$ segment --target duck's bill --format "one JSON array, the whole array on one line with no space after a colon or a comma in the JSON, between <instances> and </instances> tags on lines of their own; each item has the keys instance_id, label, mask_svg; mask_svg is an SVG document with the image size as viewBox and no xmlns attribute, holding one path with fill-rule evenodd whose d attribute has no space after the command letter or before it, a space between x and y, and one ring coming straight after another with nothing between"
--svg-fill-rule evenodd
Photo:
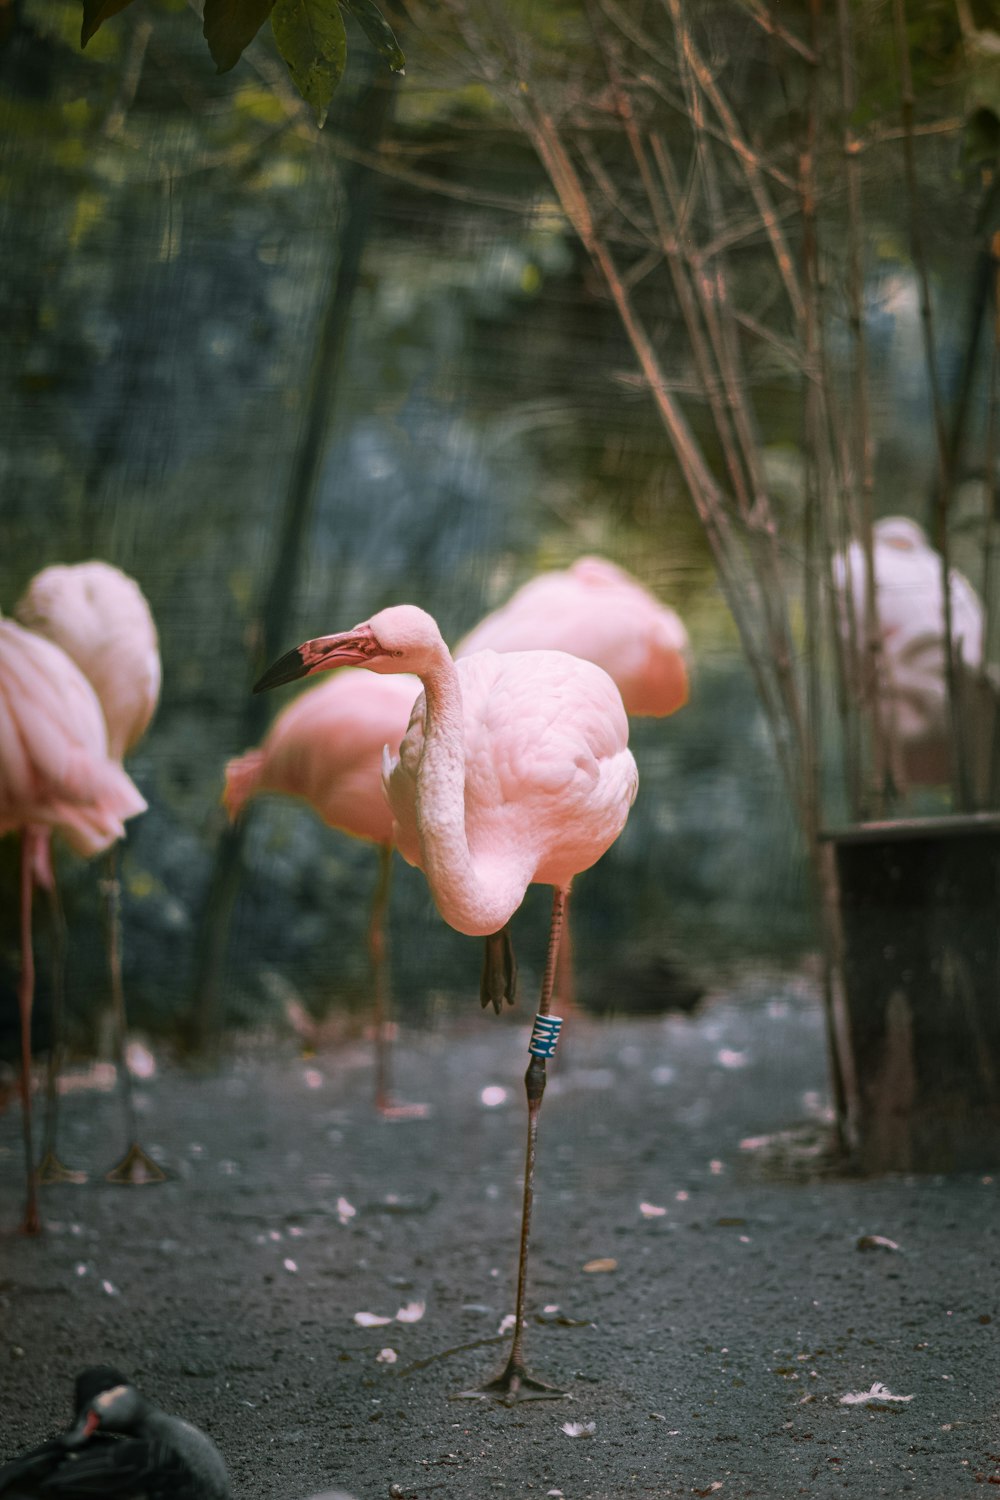
<instances>
[{"instance_id":1,"label":"duck's bill","mask_svg":"<svg viewBox=\"0 0 1000 1500\"><path fill-rule=\"evenodd\" d=\"M62 1444L68 1448L75 1448L85 1443L100 1425L100 1414L90 1407L81 1417L71 1430L63 1435Z\"/></svg>"},{"instance_id":2,"label":"duck's bill","mask_svg":"<svg viewBox=\"0 0 1000 1500\"><path fill-rule=\"evenodd\" d=\"M271 665L254 685L254 693L272 689L315 673L349 665L367 665L381 650L370 628L364 625L351 631L310 640L288 652Z\"/></svg>"}]
</instances>

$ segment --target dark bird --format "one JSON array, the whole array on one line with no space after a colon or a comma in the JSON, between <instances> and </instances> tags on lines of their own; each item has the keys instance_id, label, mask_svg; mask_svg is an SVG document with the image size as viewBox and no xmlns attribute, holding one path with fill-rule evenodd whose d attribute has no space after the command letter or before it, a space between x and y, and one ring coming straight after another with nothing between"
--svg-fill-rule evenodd
<instances>
[{"instance_id":1,"label":"dark bird","mask_svg":"<svg viewBox=\"0 0 1000 1500\"><path fill-rule=\"evenodd\" d=\"M75 1386L75 1420L71 1427L30 1452L0 1468L0 1495L7 1500L96 1500L232 1500L226 1465L217 1447L204 1433L180 1418L169 1415L143 1397L127 1377L111 1367L91 1367L77 1375Z\"/></svg>"}]
</instances>

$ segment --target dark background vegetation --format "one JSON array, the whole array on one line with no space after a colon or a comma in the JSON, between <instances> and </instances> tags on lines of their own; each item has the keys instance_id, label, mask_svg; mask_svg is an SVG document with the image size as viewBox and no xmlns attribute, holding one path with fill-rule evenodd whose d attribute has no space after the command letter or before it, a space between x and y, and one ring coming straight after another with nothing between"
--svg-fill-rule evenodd
<instances>
[{"instance_id":1,"label":"dark background vegetation","mask_svg":"<svg viewBox=\"0 0 1000 1500\"><path fill-rule=\"evenodd\" d=\"M421 603L454 640L533 572L600 551L629 568L684 616L693 642L692 702L674 720L633 726L643 788L624 836L577 890L577 940L584 988L639 987L667 955L704 980L753 963L796 960L814 941L801 853L768 738L698 524L622 332L531 151L461 48L447 11L392 16L407 54L407 78L392 83L354 32L350 67L321 135L264 38L224 77L213 76L194 15L183 5L142 0L78 50L78 7L63 0L26 0L8 8L0 56L0 323L6 352L0 376L0 608L9 611L33 572L50 562L106 557L139 579L159 624L165 680L159 715L129 766L151 807L132 827L123 859L127 987L132 1017L150 1032L191 1035L193 1005L204 1004L204 953L218 940L224 1013L232 1023L279 1015L292 994L317 1013L364 998L368 973L363 937L375 868L372 852L326 830L303 808L273 800L257 809L243 846L228 943L225 898L209 905L225 819L219 803L225 760L258 736L247 697L269 630L280 649L399 601ZM877 512L927 515L931 453L913 286L888 200L883 224L875 214L866 288L879 423ZM922 161L949 389L959 381L980 200L962 155L962 31L951 5L913 6L929 112L953 117ZM475 994L479 953L436 919L422 877L398 865L392 928L396 989L412 1015L444 996ZM71 915L70 999L79 1017L92 1016L103 973L96 874L66 854L58 863ZM772 137L798 102L782 89L767 36L748 29L740 107ZM776 496L796 491L798 408L776 380L765 439ZM16 970L15 840L0 845L1 944L9 972ZM340 345L323 347L331 293L350 246L361 256ZM518 924L529 976L544 925L534 894ZM297 504L303 544L275 593L272 575ZM582 48L569 8L554 5L533 15ZM313 431L316 484L302 478L302 434ZM282 606L264 620L269 588Z\"/></svg>"}]
</instances>

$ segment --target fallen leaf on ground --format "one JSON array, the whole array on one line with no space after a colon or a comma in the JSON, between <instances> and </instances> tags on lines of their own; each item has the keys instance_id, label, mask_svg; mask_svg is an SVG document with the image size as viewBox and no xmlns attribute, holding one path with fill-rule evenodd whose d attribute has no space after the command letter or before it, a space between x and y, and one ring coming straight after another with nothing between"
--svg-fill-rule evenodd
<instances>
[{"instance_id":1,"label":"fallen leaf on ground","mask_svg":"<svg viewBox=\"0 0 1000 1500\"><path fill-rule=\"evenodd\" d=\"M640 1202L639 1207L640 1214L646 1218L654 1218L664 1216L667 1212L667 1208L648 1202Z\"/></svg>"},{"instance_id":2,"label":"fallen leaf on ground","mask_svg":"<svg viewBox=\"0 0 1000 1500\"><path fill-rule=\"evenodd\" d=\"M392 1347L383 1347L376 1356L376 1362L391 1364L396 1362L398 1357L397 1352Z\"/></svg>"},{"instance_id":3,"label":"fallen leaf on ground","mask_svg":"<svg viewBox=\"0 0 1000 1500\"><path fill-rule=\"evenodd\" d=\"M345 1197L341 1196L337 1198L336 1208L337 1216L341 1224L346 1224L356 1215L357 1210Z\"/></svg>"},{"instance_id":4,"label":"fallen leaf on ground","mask_svg":"<svg viewBox=\"0 0 1000 1500\"><path fill-rule=\"evenodd\" d=\"M423 1318L426 1310L426 1304L421 1301L413 1301L398 1310L396 1316L396 1320L403 1323L414 1323Z\"/></svg>"},{"instance_id":5,"label":"fallen leaf on ground","mask_svg":"<svg viewBox=\"0 0 1000 1500\"><path fill-rule=\"evenodd\" d=\"M883 1250L890 1251L898 1251L900 1247L897 1242L885 1236L872 1234L866 1234L859 1237L856 1248L861 1251Z\"/></svg>"},{"instance_id":6,"label":"fallen leaf on ground","mask_svg":"<svg viewBox=\"0 0 1000 1500\"><path fill-rule=\"evenodd\" d=\"M593 1273L610 1272L617 1269L618 1263L616 1259L608 1257L592 1259L583 1265L582 1270L586 1273Z\"/></svg>"},{"instance_id":7,"label":"fallen leaf on ground","mask_svg":"<svg viewBox=\"0 0 1000 1500\"><path fill-rule=\"evenodd\" d=\"M393 1321L393 1317L377 1315L366 1311L360 1311L354 1314L353 1322L360 1327L374 1327L387 1325Z\"/></svg>"},{"instance_id":8,"label":"fallen leaf on ground","mask_svg":"<svg viewBox=\"0 0 1000 1500\"><path fill-rule=\"evenodd\" d=\"M562 1424L561 1431L572 1438L593 1436L596 1432L596 1421L586 1422L567 1422Z\"/></svg>"}]
</instances>

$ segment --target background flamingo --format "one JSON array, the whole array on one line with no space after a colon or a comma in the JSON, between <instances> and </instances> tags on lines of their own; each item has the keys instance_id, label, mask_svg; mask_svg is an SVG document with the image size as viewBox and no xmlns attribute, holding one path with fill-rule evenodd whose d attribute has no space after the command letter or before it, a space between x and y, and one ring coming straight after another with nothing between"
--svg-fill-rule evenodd
<instances>
[{"instance_id":1,"label":"background flamingo","mask_svg":"<svg viewBox=\"0 0 1000 1500\"><path fill-rule=\"evenodd\" d=\"M873 534L877 616L882 648L882 699L888 704L887 723L891 765L897 786L943 784L951 777L952 742L945 661L944 593L940 555L932 548L922 528L910 518L892 515L877 522ZM969 712L970 751L980 747L980 758L988 757L992 735L980 731L980 714L996 711L996 684L984 673L984 615L981 601L965 575L952 568L950 577L952 630L960 705ZM846 637L849 631L848 596L853 613L858 652L863 658L866 626L866 572L862 547L856 542L834 560L834 581L839 593L841 628ZM988 781L987 767L976 766L976 780Z\"/></svg>"},{"instance_id":2,"label":"background flamingo","mask_svg":"<svg viewBox=\"0 0 1000 1500\"><path fill-rule=\"evenodd\" d=\"M30 1027L34 988L31 912L33 882L51 879L48 845L51 830L60 831L76 851L88 857L106 849L124 835L124 820L145 810L146 803L120 765L108 756L106 725L98 698L80 670L57 646L9 621L0 619L0 833L21 832L21 975L19 997L22 1043L21 1079L27 1183L24 1229L32 1234L39 1230L31 1124Z\"/></svg>"},{"instance_id":3,"label":"background flamingo","mask_svg":"<svg viewBox=\"0 0 1000 1500\"><path fill-rule=\"evenodd\" d=\"M262 745L227 763L224 802L231 818L237 817L249 799L265 791L303 798L327 825L379 847L379 872L373 897L369 930L369 946L373 972L376 1106L382 1113L412 1115L420 1106L392 1106L389 1101L387 1024L389 1006L385 922L389 899L393 842L393 819L381 783L383 747L397 754L420 684L414 676L377 677L366 672L347 669L299 697L279 714Z\"/></svg>"},{"instance_id":4,"label":"background flamingo","mask_svg":"<svg viewBox=\"0 0 1000 1500\"><path fill-rule=\"evenodd\" d=\"M49 566L34 577L14 611L21 623L61 647L83 672L97 694L105 718L110 755L119 762L136 746L148 727L158 701L161 673L156 627L147 602L137 583L113 565L96 560L79 564ZM115 1059L121 1086L129 1142L125 1157L107 1174L110 1181L140 1183L163 1180L164 1174L138 1143L126 1044L126 1017L121 968L121 897L115 844L108 851L104 886L107 900L109 966L115 1034ZM66 1175L56 1159L50 1169L53 1176Z\"/></svg>"},{"instance_id":5,"label":"background flamingo","mask_svg":"<svg viewBox=\"0 0 1000 1500\"><path fill-rule=\"evenodd\" d=\"M686 704L688 693L688 634L679 616L623 569L601 557L589 556L576 560L567 570L542 573L518 589L505 604L484 618L454 649L456 659L487 648L500 652L537 649L562 650L600 665L618 686L626 712L631 716L667 716Z\"/></svg>"},{"instance_id":6,"label":"background flamingo","mask_svg":"<svg viewBox=\"0 0 1000 1500\"><path fill-rule=\"evenodd\" d=\"M459 642L454 653L457 659L487 648L499 652L539 649L560 650L600 665L618 686L626 712L631 716L665 717L685 705L688 697L688 634L680 618L626 571L602 557L588 556L576 560L568 569L543 573L519 588L506 603L487 616ZM567 899L558 978L561 1008L571 1007L573 988L569 904ZM490 947L484 968L484 988L489 989L502 981L494 977L498 961L502 962L506 950Z\"/></svg>"},{"instance_id":7,"label":"background flamingo","mask_svg":"<svg viewBox=\"0 0 1000 1500\"><path fill-rule=\"evenodd\" d=\"M352 631L306 642L276 662L255 686L257 691L347 663L381 673L414 672L424 683L397 760L386 756L386 779L398 846L405 859L423 869L441 916L461 933L484 935L500 930L520 904L530 883L551 884L555 890L547 959L526 1078L528 1128L514 1336L508 1363L499 1377L471 1395L511 1399L562 1394L528 1376L521 1353L538 1119L558 1019L549 1016L565 896L575 875L595 863L622 831L637 789L636 765L627 747L628 724L618 689L602 669L561 652L533 651L500 655L486 650L454 662L431 616L406 605L384 610Z\"/></svg>"}]
</instances>

